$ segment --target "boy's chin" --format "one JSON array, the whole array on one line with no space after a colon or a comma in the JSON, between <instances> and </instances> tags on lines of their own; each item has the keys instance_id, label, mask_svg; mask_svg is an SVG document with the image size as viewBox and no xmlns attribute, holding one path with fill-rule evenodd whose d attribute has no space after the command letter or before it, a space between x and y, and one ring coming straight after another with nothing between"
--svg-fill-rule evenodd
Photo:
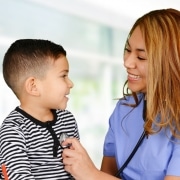
<instances>
[{"instance_id":1,"label":"boy's chin","mask_svg":"<svg viewBox=\"0 0 180 180\"><path fill-rule=\"evenodd\" d=\"M61 106L57 109L64 110L65 110L67 106L67 104Z\"/></svg>"}]
</instances>

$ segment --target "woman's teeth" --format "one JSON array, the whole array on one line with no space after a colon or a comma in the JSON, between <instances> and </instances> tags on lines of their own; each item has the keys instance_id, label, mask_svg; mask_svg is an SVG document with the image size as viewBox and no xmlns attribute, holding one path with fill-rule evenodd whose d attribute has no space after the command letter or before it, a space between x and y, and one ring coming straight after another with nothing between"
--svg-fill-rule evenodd
<instances>
[{"instance_id":1,"label":"woman's teeth","mask_svg":"<svg viewBox=\"0 0 180 180\"><path fill-rule=\"evenodd\" d=\"M137 75L128 74L129 78L134 79L139 79L140 77L141 76Z\"/></svg>"}]
</instances>

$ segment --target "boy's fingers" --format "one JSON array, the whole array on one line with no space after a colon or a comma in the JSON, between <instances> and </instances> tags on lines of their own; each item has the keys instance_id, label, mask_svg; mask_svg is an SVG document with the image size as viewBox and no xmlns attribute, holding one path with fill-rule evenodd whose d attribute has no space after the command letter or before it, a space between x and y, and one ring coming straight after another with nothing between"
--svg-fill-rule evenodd
<instances>
[{"instance_id":1,"label":"boy's fingers","mask_svg":"<svg viewBox=\"0 0 180 180\"><path fill-rule=\"evenodd\" d=\"M2 164L1 169L2 167L2 172L4 176L4 180L9 180L6 168L5 164Z\"/></svg>"}]
</instances>

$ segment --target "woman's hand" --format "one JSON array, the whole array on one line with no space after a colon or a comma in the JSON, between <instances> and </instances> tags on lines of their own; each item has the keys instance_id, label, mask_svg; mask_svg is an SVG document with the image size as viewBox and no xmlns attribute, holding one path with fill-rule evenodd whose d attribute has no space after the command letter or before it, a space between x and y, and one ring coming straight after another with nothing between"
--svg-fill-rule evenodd
<instances>
[{"instance_id":1,"label":"woman's hand","mask_svg":"<svg viewBox=\"0 0 180 180\"><path fill-rule=\"evenodd\" d=\"M97 168L95 166L86 151L80 143L76 138L67 138L62 144L62 146L66 146L70 144L69 148L64 149L62 156L63 156L63 162L65 166L65 170L72 174L75 179L82 180L86 179L86 180L90 179L92 180L94 177L98 172Z\"/></svg>"},{"instance_id":2,"label":"woman's hand","mask_svg":"<svg viewBox=\"0 0 180 180\"><path fill-rule=\"evenodd\" d=\"M62 146L66 147L67 146L70 148L65 148L62 155L63 157L63 162L65 166L65 170L70 173L71 173L73 177L77 180L120 180L97 169L92 161L89 156L87 152L76 138L67 138L62 144Z\"/></svg>"}]
</instances>

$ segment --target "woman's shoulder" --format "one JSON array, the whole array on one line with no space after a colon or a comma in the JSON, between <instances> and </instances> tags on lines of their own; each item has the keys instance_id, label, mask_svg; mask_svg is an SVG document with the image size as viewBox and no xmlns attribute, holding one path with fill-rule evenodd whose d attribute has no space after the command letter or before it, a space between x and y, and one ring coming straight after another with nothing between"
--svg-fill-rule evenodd
<instances>
[{"instance_id":1,"label":"woman's shoulder","mask_svg":"<svg viewBox=\"0 0 180 180\"><path fill-rule=\"evenodd\" d=\"M132 94L128 95L124 95L122 98L119 99L118 104L135 104L136 103L135 98ZM137 93L136 96L137 96L137 100L139 101L143 98L144 94L142 93Z\"/></svg>"},{"instance_id":2,"label":"woman's shoulder","mask_svg":"<svg viewBox=\"0 0 180 180\"><path fill-rule=\"evenodd\" d=\"M119 113L117 114L122 113L126 113L132 110L133 109L138 109L136 110L140 109L135 107L139 107L139 103L140 105L142 101L141 101L144 96L142 93L138 93L140 94L137 94L137 103L136 100L133 95L127 95L119 99L117 103L116 104L114 111L115 112Z\"/></svg>"}]
</instances>

